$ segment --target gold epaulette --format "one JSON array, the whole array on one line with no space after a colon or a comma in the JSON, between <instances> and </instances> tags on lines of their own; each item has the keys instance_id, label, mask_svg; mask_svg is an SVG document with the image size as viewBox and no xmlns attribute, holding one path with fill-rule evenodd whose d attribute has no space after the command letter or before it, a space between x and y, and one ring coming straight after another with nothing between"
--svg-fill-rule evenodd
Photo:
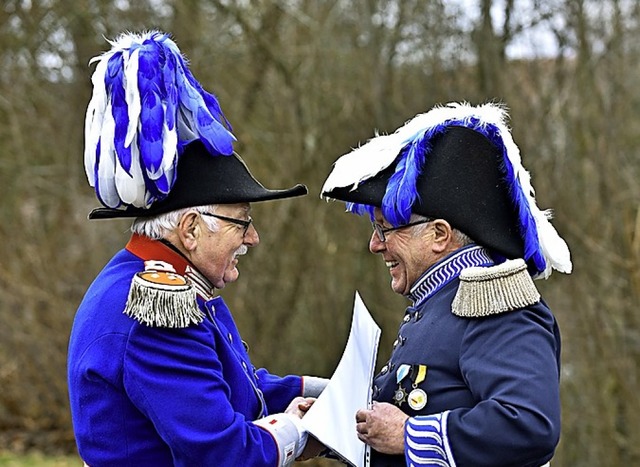
<instances>
[{"instance_id":1,"label":"gold epaulette","mask_svg":"<svg viewBox=\"0 0 640 467\"><path fill-rule=\"evenodd\" d=\"M472 267L464 269L460 275L460 285L452 305L452 312L458 316L470 318L484 317L515 310L537 303L540 299L540 295L528 271L523 259L507 260L499 265L488 267Z\"/></svg>"},{"instance_id":2,"label":"gold epaulette","mask_svg":"<svg viewBox=\"0 0 640 467\"><path fill-rule=\"evenodd\" d=\"M133 278L124 312L125 314L150 327L185 328L193 324L200 324L204 319L204 314L197 305L195 290L189 279L175 272L172 266L167 263L156 261L146 261L145 266L145 271L137 273Z\"/></svg>"}]
</instances>

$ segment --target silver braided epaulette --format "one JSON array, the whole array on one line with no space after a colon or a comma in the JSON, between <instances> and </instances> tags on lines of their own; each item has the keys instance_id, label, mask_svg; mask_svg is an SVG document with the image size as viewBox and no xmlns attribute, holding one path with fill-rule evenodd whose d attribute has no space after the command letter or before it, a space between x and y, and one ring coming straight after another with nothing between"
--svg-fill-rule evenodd
<instances>
[{"instance_id":1,"label":"silver braided epaulette","mask_svg":"<svg viewBox=\"0 0 640 467\"><path fill-rule=\"evenodd\" d=\"M172 266L167 263L156 261L146 261L144 271L136 274L132 281L124 314L133 318L141 323L151 327L180 328L186 328L193 324L200 324L204 319L204 314L197 305L195 289L189 280L183 276L176 273Z\"/></svg>"},{"instance_id":2,"label":"silver braided epaulette","mask_svg":"<svg viewBox=\"0 0 640 467\"><path fill-rule=\"evenodd\" d=\"M541 297L528 271L524 259L508 260L501 264L489 267L472 267L462 270L460 277L460 285L452 305L452 312L458 316L472 318L483 317L515 310L537 303Z\"/></svg>"}]
</instances>

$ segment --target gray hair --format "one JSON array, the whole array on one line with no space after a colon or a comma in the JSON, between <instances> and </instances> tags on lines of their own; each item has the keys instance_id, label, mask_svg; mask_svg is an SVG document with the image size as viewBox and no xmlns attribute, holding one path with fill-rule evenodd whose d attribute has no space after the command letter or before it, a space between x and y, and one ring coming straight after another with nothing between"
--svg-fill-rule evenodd
<instances>
[{"instance_id":1,"label":"gray hair","mask_svg":"<svg viewBox=\"0 0 640 467\"><path fill-rule=\"evenodd\" d=\"M461 231L457 229L453 228L453 232L454 238L462 247L470 244L475 243L473 239ZM434 219L419 215L415 214L411 214L410 222L414 222L427 219L434 220ZM427 223L417 225L414 231L414 235L418 235L422 233L427 226Z\"/></svg>"},{"instance_id":2,"label":"gray hair","mask_svg":"<svg viewBox=\"0 0 640 467\"><path fill-rule=\"evenodd\" d=\"M190 211L195 211L201 213L207 212L214 213L216 212L218 205L205 205L180 209L148 218L144 217L139 217L134 220L131 226L131 232L157 240L164 238L177 227L179 222L183 215ZM212 231L216 231L220 228L217 219L207 216L203 216L202 218L207 226Z\"/></svg>"}]
</instances>

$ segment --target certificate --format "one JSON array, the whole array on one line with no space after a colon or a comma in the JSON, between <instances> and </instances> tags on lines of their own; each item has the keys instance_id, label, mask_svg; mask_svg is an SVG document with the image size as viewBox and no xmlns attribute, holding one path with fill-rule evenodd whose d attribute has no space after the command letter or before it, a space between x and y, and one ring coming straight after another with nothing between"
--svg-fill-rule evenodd
<instances>
[{"instance_id":1,"label":"certificate","mask_svg":"<svg viewBox=\"0 0 640 467\"><path fill-rule=\"evenodd\" d=\"M368 447L357 438L355 415L357 410L369 407L371 403L371 388L381 330L373 319L357 291L355 297L351 329L346 346L340 361L328 385L303 418L302 422L307 431L353 467L363 467L368 465Z\"/></svg>"}]
</instances>

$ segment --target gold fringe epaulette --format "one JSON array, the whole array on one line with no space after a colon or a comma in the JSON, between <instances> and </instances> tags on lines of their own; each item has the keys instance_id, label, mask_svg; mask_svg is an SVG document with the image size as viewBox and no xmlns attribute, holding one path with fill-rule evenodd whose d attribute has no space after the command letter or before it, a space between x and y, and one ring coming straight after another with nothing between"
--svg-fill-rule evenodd
<instances>
[{"instance_id":1,"label":"gold fringe epaulette","mask_svg":"<svg viewBox=\"0 0 640 467\"><path fill-rule=\"evenodd\" d=\"M200 324L204 319L204 314L197 305L195 289L188 279L176 273L170 265L163 263L168 268L158 271L160 262L153 262L153 268L148 268L144 271L136 274L132 281L124 314L133 318L141 323L151 327L185 328L193 324Z\"/></svg>"},{"instance_id":2,"label":"gold fringe epaulette","mask_svg":"<svg viewBox=\"0 0 640 467\"><path fill-rule=\"evenodd\" d=\"M452 312L457 316L473 318L489 316L522 308L537 303L540 299L540 295L528 271L524 259L507 260L499 265L488 267L472 267L464 269L460 275L460 285L452 305Z\"/></svg>"}]
</instances>

